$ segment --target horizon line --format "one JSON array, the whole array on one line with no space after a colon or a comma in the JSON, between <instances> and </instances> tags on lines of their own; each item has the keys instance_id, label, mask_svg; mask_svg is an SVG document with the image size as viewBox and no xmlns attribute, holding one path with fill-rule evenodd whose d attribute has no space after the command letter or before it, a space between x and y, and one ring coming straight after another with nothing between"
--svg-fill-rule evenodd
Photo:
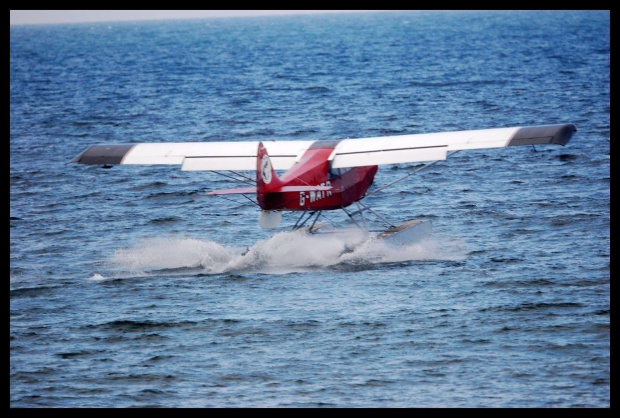
<instances>
[{"instance_id":1,"label":"horizon line","mask_svg":"<svg viewBox=\"0 0 620 418\"><path fill-rule=\"evenodd\" d=\"M86 23L104 23L166 20L180 20L222 18L283 16L317 14L360 13L369 13L387 11L392 10L10 10L10 26L29 25Z\"/></svg>"}]
</instances>

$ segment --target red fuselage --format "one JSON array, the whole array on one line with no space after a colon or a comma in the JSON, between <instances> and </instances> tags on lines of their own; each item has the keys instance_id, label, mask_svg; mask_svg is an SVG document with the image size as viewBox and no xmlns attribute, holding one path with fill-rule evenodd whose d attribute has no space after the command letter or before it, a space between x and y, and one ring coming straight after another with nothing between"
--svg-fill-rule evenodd
<instances>
[{"instance_id":1,"label":"red fuselage","mask_svg":"<svg viewBox=\"0 0 620 418\"><path fill-rule=\"evenodd\" d=\"M300 160L280 177L279 181L282 186L331 186L333 190L301 191L286 191L271 193L262 193L258 189L257 200L261 208L265 210L280 210L303 211L332 210L348 206L362 198L372 183L379 166L371 166L331 169L328 158L334 150L335 144L330 141L316 141L304 154Z\"/></svg>"}]
</instances>

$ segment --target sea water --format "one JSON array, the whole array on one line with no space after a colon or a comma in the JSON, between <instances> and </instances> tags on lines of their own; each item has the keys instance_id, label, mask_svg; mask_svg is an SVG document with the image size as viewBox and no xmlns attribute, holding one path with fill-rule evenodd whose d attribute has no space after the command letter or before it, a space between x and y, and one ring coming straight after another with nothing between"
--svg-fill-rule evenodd
<instances>
[{"instance_id":1,"label":"sea water","mask_svg":"<svg viewBox=\"0 0 620 418\"><path fill-rule=\"evenodd\" d=\"M170 21L21 26L10 27L10 407L610 407L610 15L608 11L438 12L428 11ZM395 224L422 218L434 223L430 238L404 248L369 242L346 251L351 236L306 236L289 232L298 215L285 212L280 230L260 230L256 203L239 196L231 200L203 195L213 189L236 187L229 179L210 172L181 172L178 166L84 166L68 162L91 144L150 142L336 139L575 122L579 130L566 147L518 147L460 152L363 201ZM421 164L381 165L372 188L378 188L418 168ZM335 224L348 225L344 213L325 214Z\"/></svg>"}]
</instances>

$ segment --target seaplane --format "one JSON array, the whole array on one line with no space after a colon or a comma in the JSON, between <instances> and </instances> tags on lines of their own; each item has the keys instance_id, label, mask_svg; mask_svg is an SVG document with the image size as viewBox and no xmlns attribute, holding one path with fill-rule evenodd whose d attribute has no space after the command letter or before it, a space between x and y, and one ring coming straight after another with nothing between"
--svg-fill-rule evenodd
<instances>
[{"instance_id":1,"label":"seaplane","mask_svg":"<svg viewBox=\"0 0 620 418\"><path fill-rule=\"evenodd\" d=\"M459 151L517 146L566 145L577 130L573 123L441 132L335 140L283 140L106 144L91 145L70 162L108 167L115 165L149 164L180 165L183 171L211 171L247 184L242 187L209 191L208 196L243 195L259 207L259 226L270 229L279 227L283 212L298 212L298 219L292 228L314 234L325 230L326 222L316 222L324 211L343 211L358 229L369 230L363 214L373 215L385 225L373 239L387 240L406 245L430 234L431 224L429 220L413 219L396 226L361 201L366 198ZM405 163L425 163L398 179L373 190L370 189L380 165L393 165ZM242 172L255 171L255 178Z\"/></svg>"}]
</instances>

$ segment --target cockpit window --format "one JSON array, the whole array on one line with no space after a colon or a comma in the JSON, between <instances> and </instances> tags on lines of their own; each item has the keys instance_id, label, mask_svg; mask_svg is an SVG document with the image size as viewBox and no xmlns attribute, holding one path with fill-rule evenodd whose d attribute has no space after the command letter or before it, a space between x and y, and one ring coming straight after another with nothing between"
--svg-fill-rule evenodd
<instances>
[{"instance_id":1,"label":"cockpit window","mask_svg":"<svg viewBox=\"0 0 620 418\"><path fill-rule=\"evenodd\" d=\"M352 169L352 167L339 168L333 169L330 162L329 171L329 177L330 179L338 177L340 177L344 174Z\"/></svg>"}]
</instances>

